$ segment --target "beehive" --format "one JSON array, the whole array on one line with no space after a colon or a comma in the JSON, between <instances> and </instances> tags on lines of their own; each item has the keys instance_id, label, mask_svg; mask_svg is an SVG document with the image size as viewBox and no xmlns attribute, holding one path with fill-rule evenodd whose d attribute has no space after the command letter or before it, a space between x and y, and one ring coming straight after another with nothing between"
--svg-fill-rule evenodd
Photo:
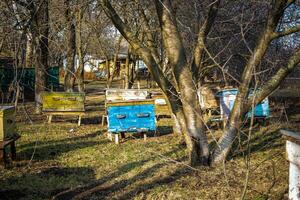
<instances>
[{"instance_id":1,"label":"beehive","mask_svg":"<svg viewBox=\"0 0 300 200\"><path fill-rule=\"evenodd\" d=\"M43 111L49 112L50 111L57 111L61 112L70 111L84 111L85 109L84 105L85 99L85 95L84 93L70 92L44 92L43 95Z\"/></svg>"},{"instance_id":2,"label":"beehive","mask_svg":"<svg viewBox=\"0 0 300 200\"><path fill-rule=\"evenodd\" d=\"M234 104L238 91L239 90L234 88L232 89L228 89L219 91L217 94L218 97L220 97L220 103L221 117L222 119L226 119L229 117L230 113L233 108ZM264 118L270 116L270 111L268 98L265 98L264 100L256 105L254 109L254 117ZM252 115L252 111L249 111L246 116L249 117L253 116ZM249 96L251 96L253 95L253 91L252 90L249 92Z\"/></svg>"},{"instance_id":3,"label":"beehive","mask_svg":"<svg viewBox=\"0 0 300 200\"><path fill-rule=\"evenodd\" d=\"M14 106L0 106L0 141L11 138L16 134L15 123L15 111Z\"/></svg>"},{"instance_id":4,"label":"beehive","mask_svg":"<svg viewBox=\"0 0 300 200\"><path fill-rule=\"evenodd\" d=\"M132 100L128 101L115 101L107 103L108 119L108 130L110 133L127 132L140 132L155 131L156 129L155 115L154 100Z\"/></svg>"}]
</instances>

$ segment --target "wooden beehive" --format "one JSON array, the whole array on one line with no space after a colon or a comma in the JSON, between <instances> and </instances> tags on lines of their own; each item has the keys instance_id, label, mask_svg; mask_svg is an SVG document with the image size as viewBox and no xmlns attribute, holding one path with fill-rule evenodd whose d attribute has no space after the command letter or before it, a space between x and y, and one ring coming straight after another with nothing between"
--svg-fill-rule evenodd
<instances>
[{"instance_id":1,"label":"wooden beehive","mask_svg":"<svg viewBox=\"0 0 300 200\"><path fill-rule=\"evenodd\" d=\"M108 120L108 130L110 133L127 132L141 132L154 131L156 130L155 113L154 100L129 100L125 101L117 101L107 102Z\"/></svg>"},{"instance_id":2,"label":"wooden beehive","mask_svg":"<svg viewBox=\"0 0 300 200\"><path fill-rule=\"evenodd\" d=\"M16 133L15 122L15 110L14 106L0 106L0 141L4 141L3 140L12 138Z\"/></svg>"},{"instance_id":3,"label":"wooden beehive","mask_svg":"<svg viewBox=\"0 0 300 200\"><path fill-rule=\"evenodd\" d=\"M85 95L84 93L70 92L44 92L43 95L43 111L50 112L57 111L61 112L70 111L84 111L85 109L84 105L85 99Z\"/></svg>"},{"instance_id":4,"label":"wooden beehive","mask_svg":"<svg viewBox=\"0 0 300 200\"><path fill-rule=\"evenodd\" d=\"M217 87L213 87L203 86L198 90L198 94L200 103L202 109L211 109L218 108L219 106L219 100L215 95L218 89Z\"/></svg>"}]
</instances>

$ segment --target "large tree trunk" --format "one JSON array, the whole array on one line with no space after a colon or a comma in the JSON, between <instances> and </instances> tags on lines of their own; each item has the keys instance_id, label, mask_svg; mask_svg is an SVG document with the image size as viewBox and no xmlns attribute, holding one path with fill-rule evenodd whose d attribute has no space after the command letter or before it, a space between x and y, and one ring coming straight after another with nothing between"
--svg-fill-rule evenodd
<instances>
[{"instance_id":1,"label":"large tree trunk","mask_svg":"<svg viewBox=\"0 0 300 200\"><path fill-rule=\"evenodd\" d=\"M38 9L34 19L33 36L36 42L35 47L36 49L35 54L36 52L35 59L35 95L36 109L36 113L40 114L41 113L42 103L42 98L41 94L45 89L45 72L48 67L48 53L49 55L48 46L49 23L48 4L48 0L43 0L45 1L40 1L40 4L36 7L40 8Z\"/></svg>"},{"instance_id":2,"label":"large tree trunk","mask_svg":"<svg viewBox=\"0 0 300 200\"><path fill-rule=\"evenodd\" d=\"M161 1L157 1L157 10L161 23L163 36L163 40L170 63L172 66L175 79L177 84L180 91L180 99L182 103L185 122L184 124L182 119L181 121L182 116L177 116L181 122L182 129L185 133L187 143L189 147L191 162L192 166L198 163L206 165L209 163L209 149L208 144L207 137L205 133L205 128L203 119L201 115L201 110L198 98L196 86L191 77L193 77L192 73L188 64L181 38L175 21L172 14L172 6L170 0L165 0L167 1L163 1L164 5L163 7ZM165 5L169 10L164 7Z\"/></svg>"},{"instance_id":3,"label":"large tree trunk","mask_svg":"<svg viewBox=\"0 0 300 200\"><path fill-rule=\"evenodd\" d=\"M179 85L180 96L174 86L163 73L160 66L161 64L157 58L159 57L152 48L145 48L134 35L129 28L124 23L111 5L108 0L102 0L102 5L106 13L111 19L120 32L130 44L136 53L143 59L154 79L162 90L167 98L173 114L177 117L182 130L185 136L189 151L190 157L190 163L194 165L200 162L202 164L208 164L209 156L208 142L204 130L204 125L201 116L200 106L197 100L197 95L195 85L193 84L191 71L187 64L185 55L181 41L177 28L173 23L168 14L171 14L163 7L162 3L170 9L170 1L162 2L157 0L156 4L158 12L163 32L164 30L163 36L168 55L168 58L171 62L175 76L176 84L174 85ZM162 9L164 14L162 18Z\"/></svg>"},{"instance_id":4,"label":"large tree trunk","mask_svg":"<svg viewBox=\"0 0 300 200\"><path fill-rule=\"evenodd\" d=\"M65 10L66 26L67 54L67 65L65 70L64 83L64 87L65 91L70 92L72 92L74 87L74 80L73 80L75 73L75 65L74 67L75 61L76 39L75 28L75 26L73 20L73 16L70 9L70 2L69 0L65 0L65 4L66 12Z\"/></svg>"}]
</instances>

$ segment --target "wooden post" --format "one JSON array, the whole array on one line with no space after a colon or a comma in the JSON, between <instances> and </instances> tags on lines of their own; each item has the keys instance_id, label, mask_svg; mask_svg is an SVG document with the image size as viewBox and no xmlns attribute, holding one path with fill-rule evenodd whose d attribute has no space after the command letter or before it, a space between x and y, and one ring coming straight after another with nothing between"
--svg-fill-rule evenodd
<instances>
[{"instance_id":1,"label":"wooden post","mask_svg":"<svg viewBox=\"0 0 300 200\"><path fill-rule=\"evenodd\" d=\"M78 126L82 125L81 124L81 120L82 116L80 115L79 114L78 121Z\"/></svg>"},{"instance_id":2,"label":"wooden post","mask_svg":"<svg viewBox=\"0 0 300 200\"><path fill-rule=\"evenodd\" d=\"M11 156L12 160L15 160L16 158L16 150L15 141L13 141L10 146L11 146Z\"/></svg>"},{"instance_id":3,"label":"wooden post","mask_svg":"<svg viewBox=\"0 0 300 200\"><path fill-rule=\"evenodd\" d=\"M115 144L119 144L119 134L117 133L113 134L115 135Z\"/></svg>"},{"instance_id":4,"label":"wooden post","mask_svg":"<svg viewBox=\"0 0 300 200\"><path fill-rule=\"evenodd\" d=\"M112 138L112 133L108 132L107 135L107 136L110 141L114 140Z\"/></svg>"},{"instance_id":5,"label":"wooden post","mask_svg":"<svg viewBox=\"0 0 300 200\"><path fill-rule=\"evenodd\" d=\"M287 140L286 145L287 156L289 163L290 161L289 174L289 199L296 200L300 200L300 158L299 160L300 154L300 133L293 132L284 130L281 130L281 132Z\"/></svg>"},{"instance_id":6,"label":"wooden post","mask_svg":"<svg viewBox=\"0 0 300 200\"><path fill-rule=\"evenodd\" d=\"M52 120L52 115L48 115L48 123L50 124Z\"/></svg>"}]
</instances>

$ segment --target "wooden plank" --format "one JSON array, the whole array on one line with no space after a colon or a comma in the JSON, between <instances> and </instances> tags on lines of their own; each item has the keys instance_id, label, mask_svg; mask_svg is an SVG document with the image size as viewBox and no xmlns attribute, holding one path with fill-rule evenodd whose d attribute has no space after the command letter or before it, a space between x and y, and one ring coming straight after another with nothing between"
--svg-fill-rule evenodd
<instances>
[{"instance_id":1,"label":"wooden plank","mask_svg":"<svg viewBox=\"0 0 300 200\"><path fill-rule=\"evenodd\" d=\"M0 149L2 149L6 147L6 146L19 139L20 137L20 135L16 134L15 134L13 138L7 139L3 141L0 141Z\"/></svg>"},{"instance_id":2,"label":"wooden plank","mask_svg":"<svg viewBox=\"0 0 300 200\"><path fill-rule=\"evenodd\" d=\"M119 106L134 105L139 105L154 104L154 100L152 99L149 99L145 100L133 100L123 101L119 101L107 102L106 105L107 107L112 106Z\"/></svg>"},{"instance_id":3,"label":"wooden plank","mask_svg":"<svg viewBox=\"0 0 300 200\"><path fill-rule=\"evenodd\" d=\"M300 133L298 132L294 132L286 130L280 130L280 133L284 135L285 139L289 140L290 141L294 142L298 144L300 144Z\"/></svg>"},{"instance_id":4,"label":"wooden plank","mask_svg":"<svg viewBox=\"0 0 300 200\"><path fill-rule=\"evenodd\" d=\"M51 115L66 115L64 116L70 115L74 115L81 116L85 115L85 112L81 111L47 111L43 113L45 113L45 114L50 116Z\"/></svg>"},{"instance_id":5,"label":"wooden plank","mask_svg":"<svg viewBox=\"0 0 300 200\"><path fill-rule=\"evenodd\" d=\"M147 98L148 96L148 91L146 90L128 89L109 89L107 90L106 91L106 97L105 97L107 102L114 101L131 100L143 100Z\"/></svg>"}]
</instances>

